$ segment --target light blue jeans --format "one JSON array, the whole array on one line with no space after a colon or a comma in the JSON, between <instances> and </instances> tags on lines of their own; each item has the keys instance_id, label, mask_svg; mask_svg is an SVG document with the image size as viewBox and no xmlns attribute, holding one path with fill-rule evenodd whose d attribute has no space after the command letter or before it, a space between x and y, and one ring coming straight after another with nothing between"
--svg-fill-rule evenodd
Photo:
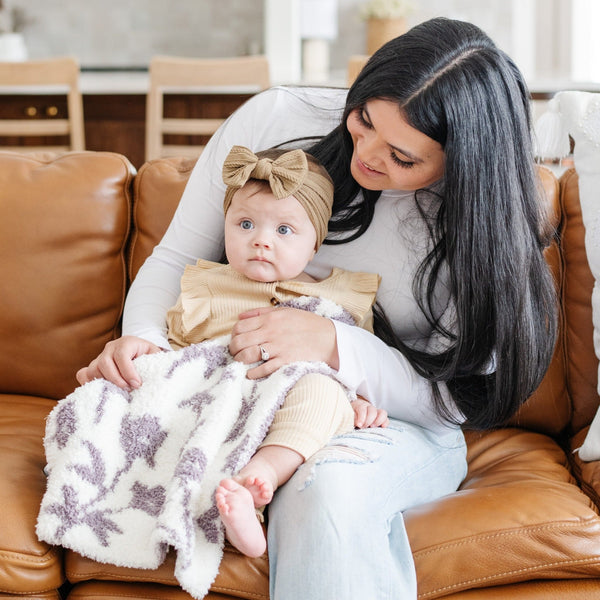
<instances>
[{"instance_id":1,"label":"light blue jeans","mask_svg":"<svg viewBox=\"0 0 600 600\"><path fill-rule=\"evenodd\" d=\"M270 562L270 600L410 600L417 597L414 564L401 511L455 491L466 475L466 445L462 432L457 430L438 436L416 425L391 420L389 428L359 430L334 438L330 444L311 457L277 493L269 508L268 542Z\"/></svg>"}]
</instances>

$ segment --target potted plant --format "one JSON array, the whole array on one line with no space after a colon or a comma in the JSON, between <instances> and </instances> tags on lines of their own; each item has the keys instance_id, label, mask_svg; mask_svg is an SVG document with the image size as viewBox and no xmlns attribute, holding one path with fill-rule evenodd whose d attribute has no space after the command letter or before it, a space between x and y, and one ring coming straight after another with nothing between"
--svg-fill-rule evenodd
<instances>
[{"instance_id":1,"label":"potted plant","mask_svg":"<svg viewBox=\"0 0 600 600\"><path fill-rule=\"evenodd\" d=\"M360 12L361 16L367 23L367 54L371 55L380 47L388 41L405 32L407 28L406 21L406 17L412 13L414 9L414 3L410 0L370 0L361 7Z\"/></svg>"}]
</instances>

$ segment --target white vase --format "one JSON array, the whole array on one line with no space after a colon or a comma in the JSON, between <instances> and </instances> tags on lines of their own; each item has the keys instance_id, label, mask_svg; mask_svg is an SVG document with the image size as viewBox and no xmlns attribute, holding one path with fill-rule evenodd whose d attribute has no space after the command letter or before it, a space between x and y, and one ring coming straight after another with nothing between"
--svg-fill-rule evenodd
<instances>
[{"instance_id":1,"label":"white vase","mask_svg":"<svg viewBox=\"0 0 600 600\"><path fill-rule=\"evenodd\" d=\"M0 61L25 61L27 58L27 51L24 39L23 34L19 33L0 33Z\"/></svg>"}]
</instances>

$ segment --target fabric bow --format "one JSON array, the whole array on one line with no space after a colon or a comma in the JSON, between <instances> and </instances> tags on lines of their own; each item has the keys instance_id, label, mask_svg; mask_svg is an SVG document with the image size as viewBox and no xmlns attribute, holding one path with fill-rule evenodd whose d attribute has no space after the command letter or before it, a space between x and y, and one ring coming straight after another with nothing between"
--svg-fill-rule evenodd
<instances>
[{"instance_id":1,"label":"fabric bow","mask_svg":"<svg viewBox=\"0 0 600 600\"><path fill-rule=\"evenodd\" d=\"M225 184L233 188L240 188L250 179L268 180L273 195L279 200L293 195L303 184L309 171L306 156L303 151L298 149L287 152L274 160L267 158L259 158L248 148L241 146L233 146L223 166L223 180Z\"/></svg>"}]
</instances>

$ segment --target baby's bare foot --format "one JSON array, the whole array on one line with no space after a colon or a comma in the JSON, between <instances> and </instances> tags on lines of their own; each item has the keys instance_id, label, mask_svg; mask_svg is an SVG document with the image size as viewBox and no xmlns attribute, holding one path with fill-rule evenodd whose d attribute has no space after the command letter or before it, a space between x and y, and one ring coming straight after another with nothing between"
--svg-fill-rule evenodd
<instances>
[{"instance_id":1,"label":"baby's bare foot","mask_svg":"<svg viewBox=\"0 0 600 600\"><path fill-rule=\"evenodd\" d=\"M255 508L259 508L269 504L273 497L274 489L272 483L264 479L254 476L247 476L240 482L250 493L253 499Z\"/></svg>"},{"instance_id":2,"label":"baby's bare foot","mask_svg":"<svg viewBox=\"0 0 600 600\"><path fill-rule=\"evenodd\" d=\"M223 479L217 489L215 495L215 501L224 524L227 538L234 547L247 556L254 557L262 556L266 549L266 541L262 527L257 518L252 495L250 491L232 479Z\"/></svg>"}]
</instances>

